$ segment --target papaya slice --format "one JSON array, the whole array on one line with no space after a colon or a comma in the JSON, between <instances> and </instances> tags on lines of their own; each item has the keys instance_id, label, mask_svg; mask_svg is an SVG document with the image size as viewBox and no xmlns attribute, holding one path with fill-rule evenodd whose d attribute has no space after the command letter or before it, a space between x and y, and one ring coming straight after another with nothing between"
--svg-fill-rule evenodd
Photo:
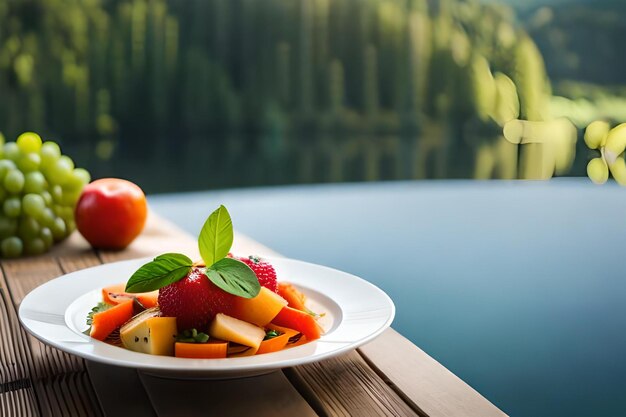
<instances>
[{"instance_id":1,"label":"papaya slice","mask_svg":"<svg viewBox=\"0 0 626 417\"><path fill-rule=\"evenodd\" d=\"M142 293L129 293L125 292L126 283L121 283L102 288L102 294L104 302L115 305L127 300L135 299L143 305L147 309L157 306L158 296L158 290Z\"/></svg>"},{"instance_id":2,"label":"papaya slice","mask_svg":"<svg viewBox=\"0 0 626 417\"><path fill-rule=\"evenodd\" d=\"M276 316L287 303L281 296L265 287L261 287L259 294L255 297L251 298L235 297L234 304L232 312L232 316L241 320L260 326L266 326Z\"/></svg>"},{"instance_id":3,"label":"papaya slice","mask_svg":"<svg viewBox=\"0 0 626 417\"><path fill-rule=\"evenodd\" d=\"M284 349L289 341L289 337L285 333L267 340L262 341L256 354L261 354L275 352Z\"/></svg>"},{"instance_id":4,"label":"papaya slice","mask_svg":"<svg viewBox=\"0 0 626 417\"><path fill-rule=\"evenodd\" d=\"M175 347L175 356L183 358L198 358L203 359L226 358L228 347L228 342L220 340L211 340L205 343L192 343L176 342Z\"/></svg>"},{"instance_id":5,"label":"papaya slice","mask_svg":"<svg viewBox=\"0 0 626 417\"><path fill-rule=\"evenodd\" d=\"M310 341L318 339L322 332L314 317L307 313L288 306L285 306L272 321L273 324L295 330L303 334Z\"/></svg>"},{"instance_id":6,"label":"papaya slice","mask_svg":"<svg viewBox=\"0 0 626 417\"><path fill-rule=\"evenodd\" d=\"M277 290L278 294L288 302L288 306L301 311L306 311L305 303L306 299L305 295L301 292L296 289L292 284L284 282L279 282Z\"/></svg>"},{"instance_id":7,"label":"papaya slice","mask_svg":"<svg viewBox=\"0 0 626 417\"><path fill-rule=\"evenodd\" d=\"M290 338L300 333L295 330L279 326L270 324L267 328L281 333L280 335L267 340L262 341L258 350L255 354L259 354L275 352L281 350L285 348L289 342Z\"/></svg>"},{"instance_id":8,"label":"papaya slice","mask_svg":"<svg viewBox=\"0 0 626 417\"><path fill-rule=\"evenodd\" d=\"M132 317L133 313L133 299L128 299L107 310L97 313L93 315L90 333L90 336L96 339L103 341L116 329L120 327Z\"/></svg>"}]
</instances>

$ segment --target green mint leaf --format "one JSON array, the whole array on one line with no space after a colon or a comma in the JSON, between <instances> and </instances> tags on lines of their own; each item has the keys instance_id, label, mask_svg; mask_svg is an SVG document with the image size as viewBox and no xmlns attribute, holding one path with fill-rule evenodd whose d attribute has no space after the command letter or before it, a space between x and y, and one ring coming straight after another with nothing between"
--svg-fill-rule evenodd
<instances>
[{"instance_id":1,"label":"green mint leaf","mask_svg":"<svg viewBox=\"0 0 626 417\"><path fill-rule=\"evenodd\" d=\"M228 253L233 243L233 229L231 217L226 209L222 204L220 207L212 213L206 221L200 233L198 244L200 254L206 265L208 267L225 257Z\"/></svg>"},{"instance_id":2,"label":"green mint leaf","mask_svg":"<svg viewBox=\"0 0 626 417\"><path fill-rule=\"evenodd\" d=\"M252 298L258 295L261 288L258 279L253 271L243 262L230 258L223 258L214 264L206 270L207 277L217 286L228 293L245 298Z\"/></svg>"},{"instance_id":3,"label":"green mint leaf","mask_svg":"<svg viewBox=\"0 0 626 417\"><path fill-rule=\"evenodd\" d=\"M192 266L193 262L185 255L174 253L167 253L156 257L153 261L144 265L135 272L130 278L126 285L125 291L131 293L147 292L156 290L173 283L181 279L187 275Z\"/></svg>"}]
</instances>

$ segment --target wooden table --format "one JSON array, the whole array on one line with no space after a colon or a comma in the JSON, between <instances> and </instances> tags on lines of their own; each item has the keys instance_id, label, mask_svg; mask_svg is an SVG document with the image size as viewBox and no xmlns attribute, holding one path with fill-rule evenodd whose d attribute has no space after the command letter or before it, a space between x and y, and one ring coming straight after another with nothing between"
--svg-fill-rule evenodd
<instances>
[{"instance_id":1,"label":"wooden table","mask_svg":"<svg viewBox=\"0 0 626 417\"><path fill-rule=\"evenodd\" d=\"M77 233L48 254L38 257L1 261L0 294L0 416L193 416L197 415L312 416L417 416L440 417L462 416L481 417L501 416L505 414L461 380L393 329L388 330L375 340L350 353L317 363L290 368L262 376L227 380L177 380L155 377L134 369L106 366L64 353L41 343L22 329L17 318L17 309L24 296L37 286L62 274L103 263L172 251L198 255L195 239L158 217L151 215L145 231L129 248L121 252L93 251ZM267 255L276 253L244 236L236 235L233 252Z\"/></svg>"}]
</instances>

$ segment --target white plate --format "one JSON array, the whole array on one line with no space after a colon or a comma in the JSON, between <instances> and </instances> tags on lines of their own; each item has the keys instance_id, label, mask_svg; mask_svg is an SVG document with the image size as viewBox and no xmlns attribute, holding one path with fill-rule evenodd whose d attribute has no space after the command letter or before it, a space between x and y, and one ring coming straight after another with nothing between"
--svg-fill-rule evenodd
<instances>
[{"instance_id":1,"label":"white plate","mask_svg":"<svg viewBox=\"0 0 626 417\"><path fill-rule=\"evenodd\" d=\"M19 318L25 328L41 341L64 351L87 359L112 365L137 368L164 376L183 377L236 377L264 373L281 368L304 364L332 357L355 348L373 339L390 326L395 314L394 304L384 292L375 286L353 275L323 266L285 258L267 258L276 268L278 280L291 282L304 292L315 311L326 313L320 322L326 332L319 340L278 352L248 357L220 359L192 359L158 356L134 352L93 339L81 333L87 328L85 319L91 308L101 300L101 287L126 281L131 274L150 259L141 259L112 263L82 270L59 277L40 286L28 294L23 300L19 309Z\"/></svg>"}]
</instances>

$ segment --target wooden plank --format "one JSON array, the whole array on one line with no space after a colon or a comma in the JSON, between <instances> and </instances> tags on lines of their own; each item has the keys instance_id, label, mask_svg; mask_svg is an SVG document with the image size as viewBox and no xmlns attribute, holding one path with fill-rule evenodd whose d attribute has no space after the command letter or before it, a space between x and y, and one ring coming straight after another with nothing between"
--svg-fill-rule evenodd
<instances>
[{"instance_id":1,"label":"wooden plank","mask_svg":"<svg viewBox=\"0 0 626 417\"><path fill-rule=\"evenodd\" d=\"M62 271L56 260L47 256L41 257L31 257L7 260L2 260L2 268L10 293L12 301L16 306L20 304L24 296L41 284L61 275Z\"/></svg>"},{"instance_id":2,"label":"wooden plank","mask_svg":"<svg viewBox=\"0 0 626 417\"><path fill-rule=\"evenodd\" d=\"M87 268L96 266L101 264L100 258L91 250L84 253L77 253L71 254L61 255L57 257L57 261L59 265L64 273L70 273L79 270Z\"/></svg>"},{"instance_id":3,"label":"wooden plank","mask_svg":"<svg viewBox=\"0 0 626 417\"><path fill-rule=\"evenodd\" d=\"M11 301L15 306L15 310L25 295L39 285L64 273L55 259L45 256L34 258L25 258L13 260L2 260L2 268L5 282L10 293ZM23 345L31 354L24 358L28 361L32 378L44 378L53 376L63 372L76 372L84 370L81 359L73 355L68 354L43 344L32 336L28 335L28 343ZM18 324L19 331L25 333Z\"/></svg>"},{"instance_id":4,"label":"wooden plank","mask_svg":"<svg viewBox=\"0 0 626 417\"><path fill-rule=\"evenodd\" d=\"M30 335L27 336L17 321L17 306L27 293L39 285L65 272L57 261L49 256L2 261L2 285L7 288L11 299L10 312L15 316L15 322L11 328L20 333L22 341L19 345L20 356L18 360L27 370L39 413L44 416L98 416L102 415L97 403L93 401L95 394L86 373L82 359L43 344ZM21 413L28 414L28 404L14 403Z\"/></svg>"},{"instance_id":5,"label":"wooden plank","mask_svg":"<svg viewBox=\"0 0 626 417\"><path fill-rule=\"evenodd\" d=\"M394 416L399 417L420 416L417 412L409 407L398 394L391 389L357 353L353 351L338 357L319 362L287 369L283 371L301 394L307 399L318 414L332 416Z\"/></svg>"},{"instance_id":6,"label":"wooden plank","mask_svg":"<svg viewBox=\"0 0 626 417\"><path fill-rule=\"evenodd\" d=\"M3 392L0 392L0 416L8 416L6 417L21 416L28 417L33 416L33 417L41 415L40 414L31 390L25 389L21 389Z\"/></svg>"},{"instance_id":7,"label":"wooden plank","mask_svg":"<svg viewBox=\"0 0 626 417\"><path fill-rule=\"evenodd\" d=\"M0 408L3 416L22 415L30 416L39 414L39 409L27 362L29 353L26 347L27 339L19 324L16 313L11 302L7 287L1 273L0 276L0 394Z\"/></svg>"},{"instance_id":8,"label":"wooden plank","mask_svg":"<svg viewBox=\"0 0 626 417\"><path fill-rule=\"evenodd\" d=\"M281 372L275 372L265 375L245 378L222 380L185 380L162 378L144 373L140 374L152 402L160 417L173 417L198 415L202 414L220 416L253 416L258 417L281 416L289 416L308 417L317 415L304 399L299 394Z\"/></svg>"},{"instance_id":9,"label":"wooden plank","mask_svg":"<svg viewBox=\"0 0 626 417\"><path fill-rule=\"evenodd\" d=\"M15 316L7 296L5 288L0 287L0 335L2 342L0 345L0 383L4 384L29 378L28 369L22 364L19 346L25 342L21 340L22 334L14 327L17 325Z\"/></svg>"},{"instance_id":10,"label":"wooden plank","mask_svg":"<svg viewBox=\"0 0 626 417\"><path fill-rule=\"evenodd\" d=\"M361 347L359 351L368 363L400 393L415 408L421 410L427 417L468 417L472 416L491 417L503 417L507 415L499 409L467 384L397 332L390 328L375 340Z\"/></svg>"}]
</instances>

